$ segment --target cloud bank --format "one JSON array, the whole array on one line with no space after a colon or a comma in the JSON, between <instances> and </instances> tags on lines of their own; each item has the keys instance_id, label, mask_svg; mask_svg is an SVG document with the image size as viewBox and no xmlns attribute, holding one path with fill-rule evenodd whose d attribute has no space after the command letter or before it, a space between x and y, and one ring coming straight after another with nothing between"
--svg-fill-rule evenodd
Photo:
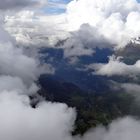
<instances>
[{"instance_id":1,"label":"cloud bank","mask_svg":"<svg viewBox=\"0 0 140 140\"><path fill-rule=\"evenodd\" d=\"M36 94L38 90L38 86L37 86L36 82L42 71L40 71L40 66L39 61L34 58L27 55L23 52L22 47L17 47L15 42L5 30L1 26L0 31L0 88L0 139L5 140L47 140L45 139L53 140L57 139L60 140L64 139L69 140L71 139L70 131L72 131L75 118L75 109L69 108L65 104L53 103L41 101L37 104L35 108L32 107L29 95Z\"/></svg>"},{"instance_id":2,"label":"cloud bank","mask_svg":"<svg viewBox=\"0 0 140 140\"><path fill-rule=\"evenodd\" d=\"M140 34L140 4L135 0L104 0L100 1L94 0L72 0L66 7L66 12L62 14L54 15L47 15L44 13L39 13L38 10L27 9L19 13L9 14L5 17L5 27L16 39L19 44L25 46L48 47L55 47L55 45L59 40L63 40L67 39L64 45L58 46L64 49L65 53L65 57L69 57L77 55L79 56L86 55L90 55L94 52L93 50L97 47L103 48L107 47L111 48L116 49L124 48L133 38L137 38Z\"/></svg>"},{"instance_id":3,"label":"cloud bank","mask_svg":"<svg viewBox=\"0 0 140 140\"><path fill-rule=\"evenodd\" d=\"M67 9L67 17L69 25L70 30L78 30L82 24L88 24L96 29L97 33L101 35L114 45L114 47L121 48L119 47L124 47L131 39L136 37L140 35L140 28L139 24L140 20L140 4L135 0L107 0L98 1L96 0L74 0L68 4Z\"/></svg>"}]
</instances>

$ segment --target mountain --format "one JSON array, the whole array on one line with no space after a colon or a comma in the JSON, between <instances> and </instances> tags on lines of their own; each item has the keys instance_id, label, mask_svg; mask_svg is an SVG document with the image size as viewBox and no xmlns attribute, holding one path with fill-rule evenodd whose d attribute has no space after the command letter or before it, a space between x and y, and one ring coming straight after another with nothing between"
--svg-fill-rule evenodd
<instances>
[{"instance_id":1,"label":"mountain","mask_svg":"<svg viewBox=\"0 0 140 140\"><path fill-rule=\"evenodd\" d=\"M96 48L96 53L91 56L84 56L78 57L78 60L75 65L70 63L68 58L64 58L64 50L59 48L44 48L40 50L41 56L41 60L52 65L55 69L55 74L51 75L44 75L40 76L38 83L41 88L39 94L47 100L54 102L58 102L65 103L69 106L76 107L78 117L77 117L75 129L73 134L83 134L87 130L92 127L94 127L99 124L107 125L114 119L125 116L130 115L140 116L140 111L139 113L140 108L136 103L135 105L135 100L132 95L128 94L123 91L115 91L110 88L110 81L114 81L123 83L131 81L131 78L126 78L119 76L108 77L104 76L94 75L89 71L85 70L85 66L94 63L108 63L108 56L109 56L115 53L116 56L124 56L123 61L127 64L134 64L140 57L140 49L139 45L131 42L124 49L114 52L109 49L102 49ZM133 108L137 109L135 112Z\"/></svg>"},{"instance_id":2,"label":"mountain","mask_svg":"<svg viewBox=\"0 0 140 140\"><path fill-rule=\"evenodd\" d=\"M78 134L84 134L89 128L97 126L99 124L107 125L108 124L114 119L133 113L132 110L133 102L134 100L132 96L122 93L115 94L110 92L105 94L98 94L93 92L84 91L77 86L72 83L69 83L62 80L60 81L56 79L46 75L47 76L43 75L44 76L40 77L39 84L41 85L41 89L38 93L45 98L47 100L54 102L58 102L65 103L69 106L72 107L76 107L77 113L77 117L75 129L73 132L73 135Z\"/></svg>"},{"instance_id":3,"label":"mountain","mask_svg":"<svg viewBox=\"0 0 140 140\"><path fill-rule=\"evenodd\" d=\"M68 58L64 58L64 54L63 49L51 48L46 48L40 51L42 52L44 57L40 58L47 63L50 63L55 69L55 74L51 76L61 81L61 79L65 80L67 82L73 83L78 86L84 90L95 91L99 92L103 92L103 90L107 90L108 88L108 86L105 81L109 79L105 77L92 75L90 72L84 70L85 66L90 64L91 63L107 63L108 59L108 55L112 55L112 50L108 49L100 49L96 48L96 53L91 56L84 56L78 57L78 61L76 64L72 64L70 63ZM102 86L102 90L101 88Z\"/></svg>"},{"instance_id":4,"label":"mountain","mask_svg":"<svg viewBox=\"0 0 140 140\"><path fill-rule=\"evenodd\" d=\"M123 56L123 60L126 64L131 65L135 64L138 59L139 61L140 57L140 42L138 43L139 40L136 41L138 42L133 41L129 43L126 47L117 51L116 51L115 55L118 56Z\"/></svg>"}]
</instances>

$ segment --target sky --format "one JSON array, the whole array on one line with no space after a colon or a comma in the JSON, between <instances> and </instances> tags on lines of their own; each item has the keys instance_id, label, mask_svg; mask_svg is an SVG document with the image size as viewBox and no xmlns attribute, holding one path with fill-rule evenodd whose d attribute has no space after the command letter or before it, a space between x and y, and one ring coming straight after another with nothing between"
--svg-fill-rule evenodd
<instances>
[{"instance_id":1,"label":"sky","mask_svg":"<svg viewBox=\"0 0 140 140\"><path fill-rule=\"evenodd\" d=\"M57 14L64 13L66 11L65 6L65 5L71 1L72 0L48 0L48 4L49 3L47 7L43 8L43 11L49 14Z\"/></svg>"}]
</instances>

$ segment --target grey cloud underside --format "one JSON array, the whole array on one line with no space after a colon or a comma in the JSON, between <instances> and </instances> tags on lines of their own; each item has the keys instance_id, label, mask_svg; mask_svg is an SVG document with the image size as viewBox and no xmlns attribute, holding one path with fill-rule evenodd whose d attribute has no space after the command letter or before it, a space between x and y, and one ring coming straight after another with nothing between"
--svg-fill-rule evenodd
<instances>
[{"instance_id":1,"label":"grey cloud underside","mask_svg":"<svg viewBox=\"0 0 140 140\"><path fill-rule=\"evenodd\" d=\"M8 10L12 9L21 8L29 6L33 6L37 4L38 2L37 1L29 0L3 0L5 1L1 0L0 1L0 9L3 10Z\"/></svg>"}]
</instances>

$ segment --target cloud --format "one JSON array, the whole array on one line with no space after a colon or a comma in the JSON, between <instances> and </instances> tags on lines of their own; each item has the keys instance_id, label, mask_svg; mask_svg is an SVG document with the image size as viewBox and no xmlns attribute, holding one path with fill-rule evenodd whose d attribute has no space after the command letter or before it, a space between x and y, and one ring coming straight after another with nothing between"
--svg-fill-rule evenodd
<instances>
[{"instance_id":1,"label":"cloud","mask_svg":"<svg viewBox=\"0 0 140 140\"><path fill-rule=\"evenodd\" d=\"M40 69L39 62L33 57L29 57L22 49L22 47L17 47L14 40L1 26L0 31L0 37L1 35L0 42L0 126L1 124L0 131L0 139L5 140L45 140L47 139L52 140L58 139L59 140L65 139L70 140L72 136L69 134L73 130L73 126L75 118L75 109L69 108L64 104L45 102L39 102L35 108L32 107L29 95L34 94L39 90L35 82L40 74Z\"/></svg>"},{"instance_id":2,"label":"cloud","mask_svg":"<svg viewBox=\"0 0 140 140\"><path fill-rule=\"evenodd\" d=\"M140 128L140 124L139 120L137 120L131 117L127 117L113 121L110 125L106 128L102 126L98 126L97 128L89 130L89 131L82 136L73 136L72 137L71 132L73 129L74 122L75 118L75 113L74 109L70 108L69 108L64 104L53 103L47 102L42 102L38 104L36 108L32 108L30 105L30 102L28 97L24 95L20 95L20 96L15 92L1 92L0 95L0 125L4 127L0 127L0 138L4 140L20 140L18 139L25 140L47 140L45 139L54 140L89 140L119 140L117 139L124 140L133 140L131 139L137 140L140 136L139 132Z\"/></svg>"},{"instance_id":3,"label":"cloud","mask_svg":"<svg viewBox=\"0 0 140 140\"><path fill-rule=\"evenodd\" d=\"M107 129L103 128L104 127L99 127L94 130L89 131L87 134L86 133L82 140L111 140L130 140L135 139L133 140L138 140L140 136L139 132L140 128L140 124L138 120L135 119L130 117L125 117L127 118L119 119L117 120L112 122Z\"/></svg>"},{"instance_id":4,"label":"cloud","mask_svg":"<svg viewBox=\"0 0 140 140\"><path fill-rule=\"evenodd\" d=\"M121 61L121 57L117 57L117 58L114 56L110 56L109 58L109 62L106 64L99 63L97 64L92 64L88 66L88 69L92 69L94 70L93 74L101 75L104 76L108 76L108 77L116 75L119 76L129 76L135 78L140 74L140 60L139 60L133 65L128 65Z\"/></svg>"},{"instance_id":5,"label":"cloud","mask_svg":"<svg viewBox=\"0 0 140 140\"><path fill-rule=\"evenodd\" d=\"M69 138L73 137L70 134L73 128L73 124L75 119L75 112L72 108L68 108L65 104L52 103L48 102L42 102L38 104L36 108L32 108L30 105L30 101L28 97L24 95L18 95L18 93L9 91L11 92L1 92L0 95L0 125L3 127L0 127L0 139L5 140L47 140L45 139L54 140L63 140L61 139L68 140L72 140Z\"/></svg>"},{"instance_id":6,"label":"cloud","mask_svg":"<svg viewBox=\"0 0 140 140\"><path fill-rule=\"evenodd\" d=\"M140 85L137 83L132 83L134 82L128 83L130 82L126 83L120 83L112 81L111 84L111 88L116 91L119 92L121 92L126 93L132 95L130 96L134 98L136 102L135 103L139 105L140 97Z\"/></svg>"},{"instance_id":7,"label":"cloud","mask_svg":"<svg viewBox=\"0 0 140 140\"><path fill-rule=\"evenodd\" d=\"M111 44L101 35L97 32L96 28L92 27L88 24L83 24L78 31L73 32L72 31L70 37L65 41L64 45L62 45L63 50L64 48L64 57L72 57L76 56L91 55L95 53L95 48L99 47L100 48L105 48L110 47L110 49L112 44Z\"/></svg>"},{"instance_id":8,"label":"cloud","mask_svg":"<svg viewBox=\"0 0 140 140\"><path fill-rule=\"evenodd\" d=\"M0 26L0 41L1 43L10 42L15 43L13 41L15 40L4 30L2 26Z\"/></svg>"},{"instance_id":9,"label":"cloud","mask_svg":"<svg viewBox=\"0 0 140 140\"><path fill-rule=\"evenodd\" d=\"M140 92L140 85L139 84L129 83L125 83L120 86L124 89L126 89L124 90L128 93L134 94L133 93L139 94Z\"/></svg>"},{"instance_id":10,"label":"cloud","mask_svg":"<svg viewBox=\"0 0 140 140\"><path fill-rule=\"evenodd\" d=\"M124 47L131 39L136 37L139 36L140 29L139 25L140 19L140 4L135 0L113 0L115 1L109 0L104 0L100 1L92 0L73 0L68 4L67 9L67 18L69 26L70 31L78 30L82 24L88 24L96 29L100 35L101 35L108 40L111 44L114 43L114 47L121 48L119 47Z\"/></svg>"},{"instance_id":11,"label":"cloud","mask_svg":"<svg viewBox=\"0 0 140 140\"><path fill-rule=\"evenodd\" d=\"M46 15L38 12L38 10L27 9L18 13L12 15L11 12L5 19L5 26L8 31L16 38L17 42L23 45L30 46L39 46L43 47L50 46L54 46L60 40L65 40L66 38L70 41L66 41L66 45L63 46L64 50L67 45L77 45L78 47L74 47L75 50L69 48L68 52L69 51L73 53L77 50L82 54L83 50L89 54L93 53L89 50L85 50L81 44L83 45L81 39L89 41L90 38L90 43L94 42L94 46L102 47L105 42L104 47L109 47L117 49L127 46L125 45L133 38L137 38L140 34L140 4L135 0L113 0L115 1L109 0L96 1L94 0L72 0L66 7L66 12L62 14L54 15ZM78 41L72 41L75 37ZM89 26L85 28L85 24ZM82 31L82 35L80 34ZM67 52L67 47L66 50Z\"/></svg>"},{"instance_id":12,"label":"cloud","mask_svg":"<svg viewBox=\"0 0 140 140\"><path fill-rule=\"evenodd\" d=\"M30 105L30 102L28 97L24 95L20 95L20 96L15 92L4 92L0 93L0 125L4 127L0 127L0 138L4 140L19 140L19 139L23 140L27 139L32 140L47 140L45 139L54 140L89 140L113 140L119 140L117 139L124 140L133 140L131 139L137 140L140 136L139 132L140 128L140 124L139 120L129 117L124 118L113 121L107 128L100 126L96 128L89 131L82 136L72 136L71 133L72 129L73 131L73 126L75 118L75 112L72 108L68 108L66 105L62 104L46 102L42 102L38 104L36 108L32 108Z\"/></svg>"},{"instance_id":13,"label":"cloud","mask_svg":"<svg viewBox=\"0 0 140 140\"><path fill-rule=\"evenodd\" d=\"M39 69L45 69L40 66L39 60L37 60L33 57L29 56L23 51L22 47L16 47L16 43L4 29L0 25L0 37L1 35L0 42L0 127L0 139L5 140L46 140L46 139L53 140L57 139L60 140L64 139L67 140L71 140L71 134L70 134L73 129L73 125L75 120L76 112L75 114L75 109L70 108L69 109L67 105L58 103L52 103L43 101L38 103L34 109L31 105L31 101L28 95L35 94L38 90L38 86L37 88L36 82L38 78L43 71ZM45 67L50 67L50 65Z\"/></svg>"},{"instance_id":14,"label":"cloud","mask_svg":"<svg viewBox=\"0 0 140 140\"><path fill-rule=\"evenodd\" d=\"M29 83L33 81L37 80L38 75L39 75L38 71L38 67L39 65L36 60L23 54L22 49L15 47L12 44L8 43L4 43L0 44L0 73L4 75L6 75L17 76L21 78L24 82Z\"/></svg>"},{"instance_id":15,"label":"cloud","mask_svg":"<svg viewBox=\"0 0 140 140\"><path fill-rule=\"evenodd\" d=\"M35 0L3 0L5 1L1 0L0 1L1 5L0 3L0 9L3 10L8 10L20 8L20 9L28 6L34 6L38 4L39 4L39 2Z\"/></svg>"},{"instance_id":16,"label":"cloud","mask_svg":"<svg viewBox=\"0 0 140 140\"><path fill-rule=\"evenodd\" d=\"M5 83L1 83L2 88L6 88L6 83L7 85L7 89L8 87L12 88L14 85L15 83L15 85L14 89L17 85L18 82L19 84L19 88L17 88L19 92L19 90L21 89L20 88L24 91L20 91L20 92L33 92L31 91L32 89L35 93L37 91L37 87L35 83L40 75L47 72L48 73L54 73L54 69L50 66L52 65L45 64L47 65L41 65L41 62L39 62L38 58L28 55L23 49L22 47L17 47L16 45L16 41L4 30L2 26L0 26L0 76L1 74L0 79L7 82ZM11 85L12 87L10 87L10 83ZM13 79L13 84L12 82ZM26 90L24 89L27 88Z\"/></svg>"},{"instance_id":17,"label":"cloud","mask_svg":"<svg viewBox=\"0 0 140 140\"><path fill-rule=\"evenodd\" d=\"M63 14L61 15L49 15L41 14L32 10L23 10L16 14L15 13L10 15L5 16L5 23L4 25L7 30L16 40L18 45L20 45L28 47L30 46L31 47L54 47L55 44L60 40L62 40L68 37L69 35L69 34L66 30L66 25L64 24L66 20Z\"/></svg>"}]
</instances>

